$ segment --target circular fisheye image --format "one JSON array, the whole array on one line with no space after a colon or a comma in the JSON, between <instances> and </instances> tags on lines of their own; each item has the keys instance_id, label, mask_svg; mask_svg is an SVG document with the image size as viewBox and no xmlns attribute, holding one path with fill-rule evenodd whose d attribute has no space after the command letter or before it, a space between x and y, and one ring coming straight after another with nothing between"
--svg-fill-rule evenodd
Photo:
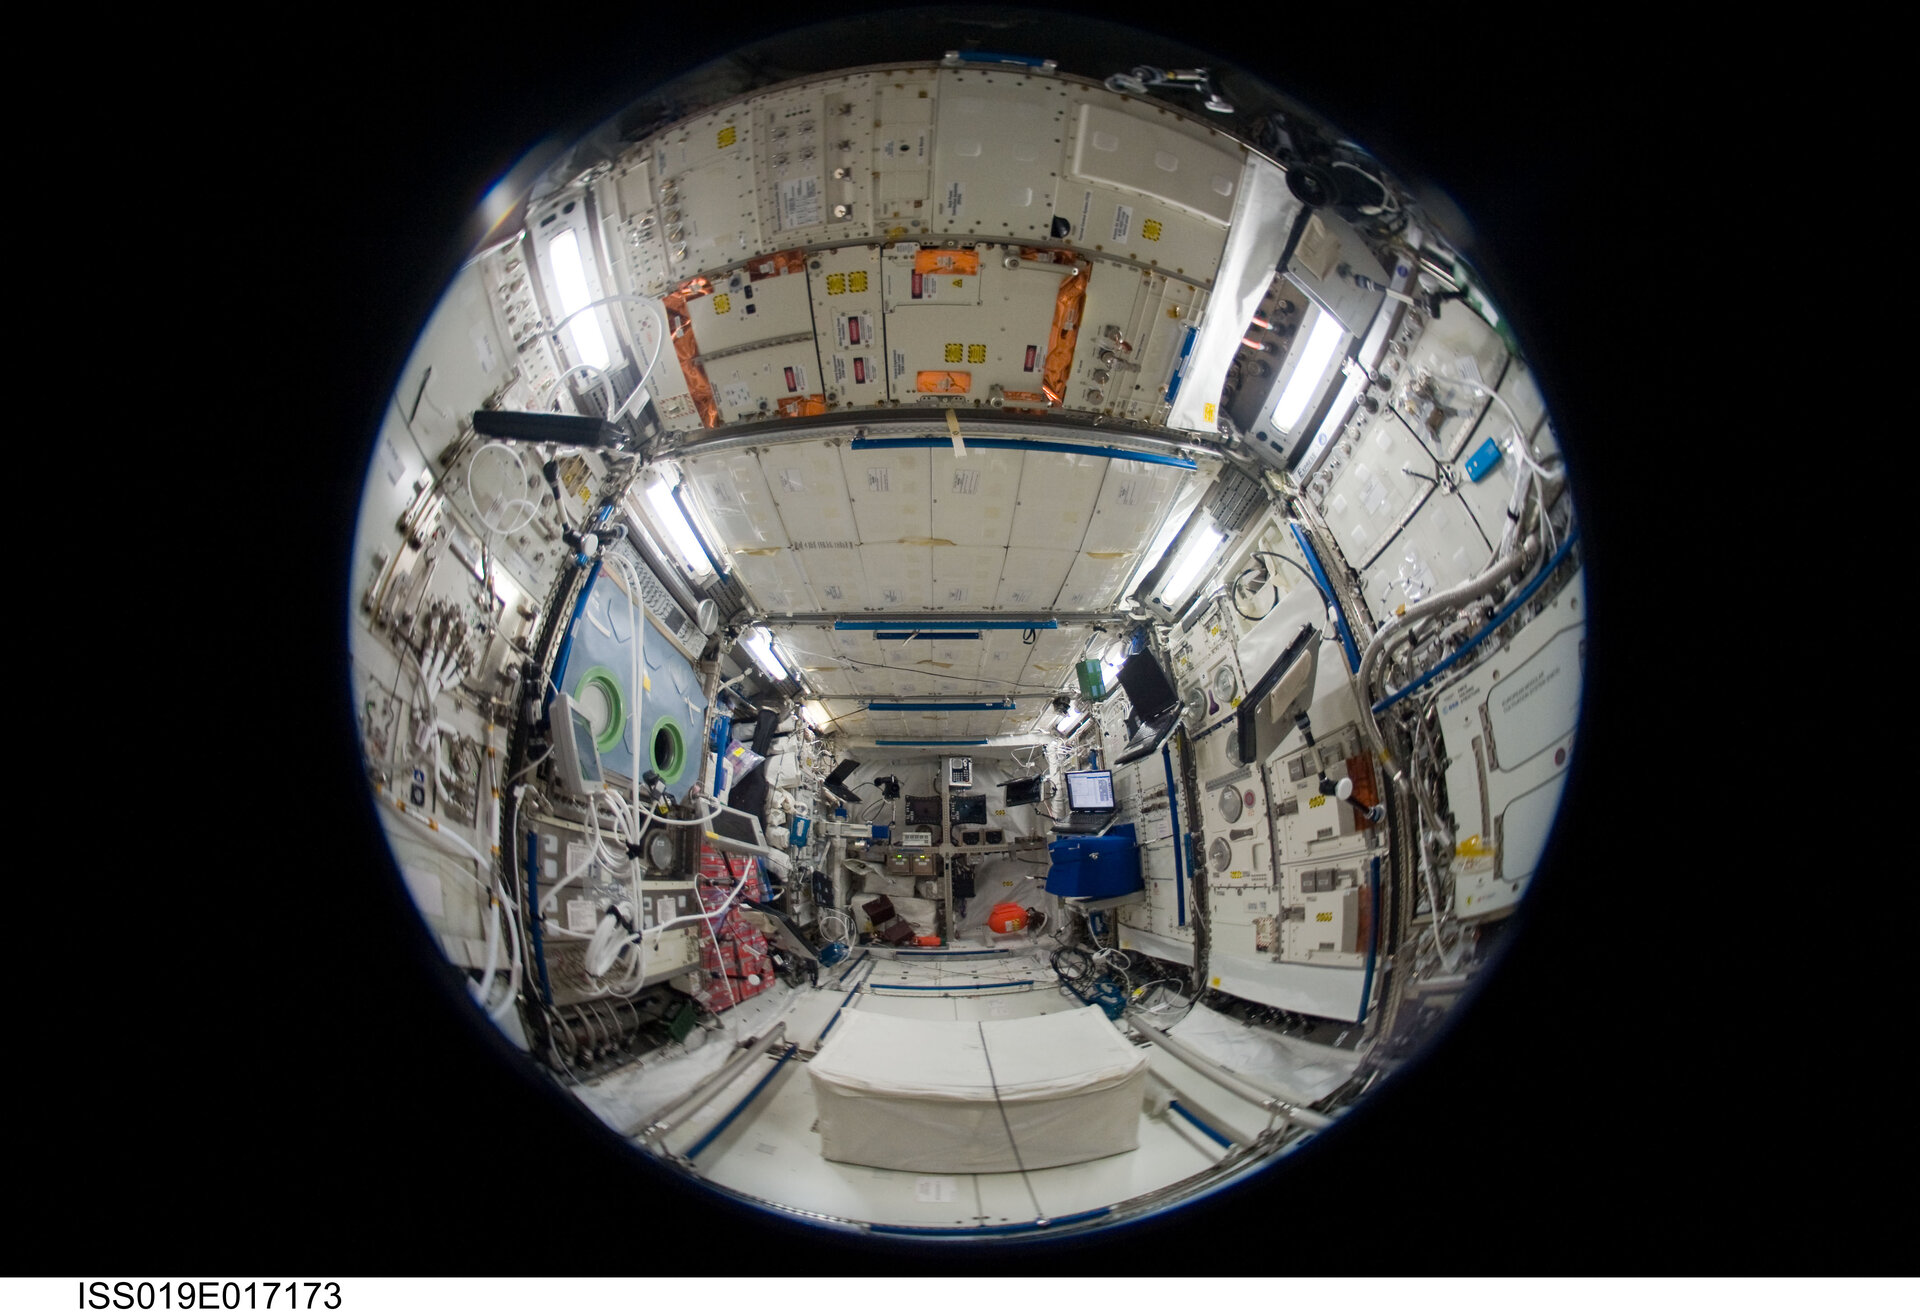
<instances>
[{"instance_id":1,"label":"circular fisheye image","mask_svg":"<svg viewBox=\"0 0 1920 1314\"><path fill-rule=\"evenodd\" d=\"M398 881L489 1025L641 1159L721 1198L854 1239L1045 1243L1151 1219L1274 1171L1415 1063L1494 967L1527 906L1576 756L1587 636L1580 515L1526 334L1488 285L1447 199L1260 76L1115 24L1050 16L944 41L952 25L834 23L783 34L650 89L577 141L543 144L485 198L470 249L393 379L363 484L346 617L359 745Z\"/></svg>"}]
</instances>

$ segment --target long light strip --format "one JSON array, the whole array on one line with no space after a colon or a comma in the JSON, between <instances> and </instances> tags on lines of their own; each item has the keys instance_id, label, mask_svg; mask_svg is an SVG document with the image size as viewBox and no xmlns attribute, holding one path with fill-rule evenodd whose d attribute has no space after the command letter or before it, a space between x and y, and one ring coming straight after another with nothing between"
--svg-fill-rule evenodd
<instances>
[{"instance_id":1,"label":"long light strip","mask_svg":"<svg viewBox=\"0 0 1920 1314\"><path fill-rule=\"evenodd\" d=\"M771 636L764 629L754 628L742 637L741 641L765 674L774 679L783 681L793 678L790 671L778 655L772 644Z\"/></svg>"},{"instance_id":2,"label":"long light strip","mask_svg":"<svg viewBox=\"0 0 1920 1314\"><path fill-rule=\"evenodd\" d=\"M574 229L566 228L550 241L548 248L563 309L567 316L574 315L592 302ZM577 354L585 364L604 370L609 365L609 355L597 322L597 314L588 314L572 321L565 330L571 335Z\"/></svg>"},{"instance_id":3,"label":"long light strip","mask_svg":"<svg viewBox=\"0 0 1920 1314\"><path fill-rule=\"evenodd\" d=\"M709 573L708 561L699 540L672 495L673 485L664 477L653 480L646 492L648 504L653 509L656 521L664 527L691 574L697 578Z\"/></svg>"},{"instance_id":4,"label":"long light strip","mask_svg":"<svg viewBox=\"0 0 1920 1314\"><path fill-rule=\"evenodd\" d=\"M1161 559L1190 516L1170 516L1141 559L1121 596L1127 597L1132 595L1144 578Z\"/></svg>"},{"instance_id":5,"label":"long light strip","mask_svg":"<svg viewBox=\"0 0 1920 1314\"><path fill-rule=\"evenodd\" d=\"M1272 415L1273 422L1283 432L1290 433L1316 392L1326 368L1346 331L1336 318L1320 309L1314 328L1302 349L1293 374Z\"/></svg>"},{"instance_id":6,"label":"long light strip","mask_svg":"<svg viewBox=\"0 0 1920 1314\"><path fill-rule=\"evenodd\" d=\"M1226 536L1209 524L1198 529L1170 571L1165 583L1157 592L1158 597L1171 608L1182 601Z\"/></svg>"}]
</instances>

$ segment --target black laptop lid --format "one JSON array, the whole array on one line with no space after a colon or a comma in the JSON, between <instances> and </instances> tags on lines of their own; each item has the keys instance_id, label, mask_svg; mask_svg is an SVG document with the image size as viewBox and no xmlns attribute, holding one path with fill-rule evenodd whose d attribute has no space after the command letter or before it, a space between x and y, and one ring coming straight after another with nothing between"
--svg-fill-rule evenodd
<instances>
[{"instance_id":1,"label":"black laptop lid","mask_svg":"<svg viewBox=\"0 0 1920 1314\"><path fill-rule=\"evenodd\" d=\"M829 792L847 801L856 803L862 801L858 793L845 783L847 779L860 765L857 760L846 758L838 765L825 781L825 785Z\"/></svg>"},{"instance_id":2,"label":"black laptop lid","mask_svg":"<svg viewBox=\"0 0 1920 1314\"><path fill-rule=\"evenodd\" d=\"M1153 720L1178 707L1178 695L1158 663L1149 652L1143 650L1128 657L1119 670L1117 679L1126 692L1134 712L1145 720Z\"/></svg>"}]
</instances>

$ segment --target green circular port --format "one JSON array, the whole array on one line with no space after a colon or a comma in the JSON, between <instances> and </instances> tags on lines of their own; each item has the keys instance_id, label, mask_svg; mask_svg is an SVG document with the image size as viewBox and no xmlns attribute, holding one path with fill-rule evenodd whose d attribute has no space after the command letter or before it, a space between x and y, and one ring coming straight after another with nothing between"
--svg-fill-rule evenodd
<instances>
[{"instance_id":1,"label":"green circular port","mask_svg":"<svg viewBox=\"0 0 1920 1314\"><path fill-rule=\"evenodd\" d=\"M669 781L675 780L686 763L686 752L684 735L678 724L668 718L662 718L656 725L651 747L653 768Z\"/></svg>"},{"instance_id":2,"label":"green circular port","mask_svg":"<svg viewBox=\"0 0 1920 1314\"><path fill-rule=\"evenodd\" d=\"M586 671L576 687L573 698L593 720L591 695L597 695L597 701L604 705L607 715L606 723L598 729L595 739L596 748L603 754L618 745L623 737L627 715L623 693L613 673L607 667L595 666Z\"/></svg>"}]
</instances>

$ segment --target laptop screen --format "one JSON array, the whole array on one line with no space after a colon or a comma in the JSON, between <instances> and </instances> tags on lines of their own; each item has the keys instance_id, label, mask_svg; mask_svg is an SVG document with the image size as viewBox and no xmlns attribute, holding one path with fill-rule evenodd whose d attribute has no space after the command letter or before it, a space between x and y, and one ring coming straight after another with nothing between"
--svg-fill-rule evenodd
<instances>
[{"instance_id":1,"label":"laptop screen","mask_svg":"<svg viewBox=\"0 0 1920 1314\"><path fill-rule=\"evenodd\" d=\"M1178 694L1152 655L1144 650L1129 656L1118 671L1118 681L1125 690L1135 713L1144 719L1153 719L1178 705Z\"/></svg>"},{"instance_id":2,"label":"laptop screen","mask_svg":"<svg viewBox=\"0 0 1920 1314\"><path fill-rule=\"evenodd\" d=\"M850 802L862 802L859 794L846 784L847 779L860 765L856 759L847 758L842 761L826 779L825 786L834 795Z\"/></svg>"},{"instance_id":3,"label":"laptop screen","mask_svg":"<svg viewBox=\"0 0 1920 1314\"><path fill-rule=\"evenodd\" d=\"M1073 812L1112 812L1116 810L1111 771L1068 772L1066 778L1069 807Z\"/></svg>"}]
</instances>

